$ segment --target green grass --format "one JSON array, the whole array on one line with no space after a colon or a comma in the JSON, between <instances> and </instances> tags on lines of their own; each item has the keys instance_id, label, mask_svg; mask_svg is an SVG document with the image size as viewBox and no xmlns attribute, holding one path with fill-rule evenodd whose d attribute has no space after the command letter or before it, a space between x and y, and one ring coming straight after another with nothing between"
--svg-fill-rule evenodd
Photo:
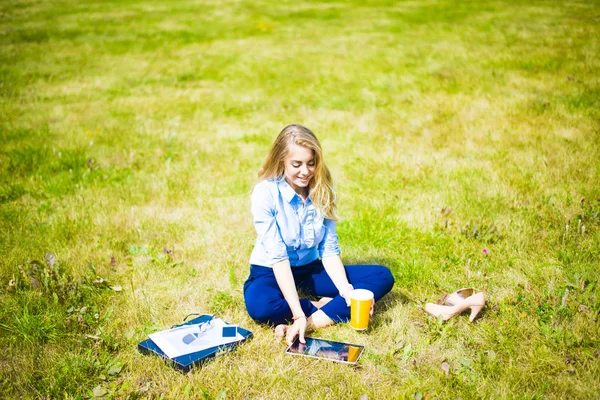
<instances>
[{"instance_id":1,"label":"green grass","mask_svg":"<svg viewBox=\"0 0 600 400\"><path fill-rule=\"evenodd\" d=\"M355 2L179 1L59 1L13 0L0 3L0 397L9 398L229 398L417 398L600 398L600 295L598 273L600 245L600 4L596 1L473 1ZM242 291L254 238L248 199L257 171L273 139L285 125L296 122L309 126L320 137L339 197L339 231L344 262L388 264L397 279L393 292L380 302L370 330L364 335L343 324L316 332L315 336L364 344L368 350L357 367L285 356L285 345L273 339L271 328L255 324L245 313ZM255 338L238 349L185 376L136 351L136 346L148 333L174 325L191 312L211 313L252 330ZM425 315L423 305L465 285L485 291L488 305L474 324L463 315L443 324Z\"/></svg>"}]
</instances>

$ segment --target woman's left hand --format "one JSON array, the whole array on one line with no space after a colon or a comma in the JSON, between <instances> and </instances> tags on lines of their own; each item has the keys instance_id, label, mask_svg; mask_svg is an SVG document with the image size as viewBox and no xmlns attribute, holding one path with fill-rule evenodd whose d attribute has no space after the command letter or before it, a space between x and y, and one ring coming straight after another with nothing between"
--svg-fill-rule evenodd
<instances>
[{"instance_id":1,"label":"woman's left hand","mask_svg":"<svg viewBox=\"0 0 600 400\"><path fill-rule=\"evenodd\" d=\"M341 295L346 301L347 306L350 307L351 302L350 298L350 294L354 289L350 284L348 287ZM372 302L370 310L370 316L372 316L374 312L375 299L373 299Z\"/></svg>"},{"instance_id":2,"label":"woman's left hand","mask_svg":"<svg viewBox=\"0 0 600 400\"><path fill-rule=\"evenodd\" d=\"M350 295L350 294L354 289L352 285L348 284L344 291L341 294L340 292L340 296L344 298L346 301L347 306L350 307L351 302Z\"/></svg>"}]
</instances>

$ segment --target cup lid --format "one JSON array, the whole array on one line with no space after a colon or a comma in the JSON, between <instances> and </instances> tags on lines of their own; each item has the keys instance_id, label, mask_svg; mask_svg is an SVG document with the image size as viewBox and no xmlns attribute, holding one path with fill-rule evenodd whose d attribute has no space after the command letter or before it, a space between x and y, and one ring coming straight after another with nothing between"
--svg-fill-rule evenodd
<instances>
[{"instance_id":1,"label":"cup lid","mask_svg":"<svg viewBox=\"0 0 600 400\"><path fill-rule=\"evenodd\" d=\"M366 289L356 289L350 292L350 297L351 299L360 300L370 300L374 298L374 293Z\"/></svg>"}]
</instances>

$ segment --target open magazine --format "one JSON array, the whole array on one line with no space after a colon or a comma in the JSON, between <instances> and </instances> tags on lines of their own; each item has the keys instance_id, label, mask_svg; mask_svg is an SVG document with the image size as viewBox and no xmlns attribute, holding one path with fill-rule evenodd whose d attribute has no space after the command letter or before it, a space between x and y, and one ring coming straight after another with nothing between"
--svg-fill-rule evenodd
<instances>
[{"instance_id":1,"label":"open magazine","mask_svg":"<svg viewBox=\"0 0 600 400\"><path fill-rule=\"evenodd\" d=\"M229 344L244 340L246 338L238 331L238 327L234 325L230 325L218 318L211 318L210 320L194 324L183 325L170 329L161 331L148 335L151 340L156 344L165 355L171 359L181 356L202 351L207 349Z\"/></svg>"}]
</instances>

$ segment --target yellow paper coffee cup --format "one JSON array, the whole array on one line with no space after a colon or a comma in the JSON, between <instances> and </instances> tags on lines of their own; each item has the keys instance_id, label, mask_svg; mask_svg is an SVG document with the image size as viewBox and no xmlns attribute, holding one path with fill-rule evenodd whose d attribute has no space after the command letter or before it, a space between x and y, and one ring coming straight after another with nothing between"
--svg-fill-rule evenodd
<instances>
[{"instance_id":1,"label":"yellow paper coffee cup","mask_svg":"<svg viewBox=\"0 0 600 400\"><path fill-rule=\"evenodd\" d=\"M364 289L355 289L350 294L351 311L350 326L357 330L364 330L368 328L370 316L370 312L374 296L374 295L371 291Z\"/></svg>"}]
</instances>

